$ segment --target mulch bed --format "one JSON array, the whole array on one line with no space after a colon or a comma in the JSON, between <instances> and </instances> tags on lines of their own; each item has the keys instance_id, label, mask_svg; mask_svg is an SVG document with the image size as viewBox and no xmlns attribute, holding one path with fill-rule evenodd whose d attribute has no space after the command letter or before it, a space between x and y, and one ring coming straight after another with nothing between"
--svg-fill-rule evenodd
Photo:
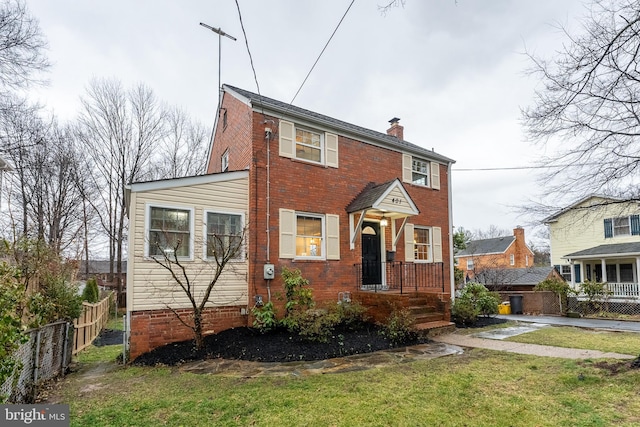
<instances>
[{"instance_id":1,"label":"mulch bed","mask_svg":"<svg viewBox=\"0 0 640 427\"><path fill-rule=\"evenodd\" d=\"M474 324L468 325L464 324L456 323L456 328L480 328L488 326L502 324L507 322L509 320L503 318L491 317L479 316Z\"/></svg>"},{"instance_id":2,"label":"mulch bed","mask_svg":"<svg viewBox=\"0 0 640 427\"><path fill-rule=\"evenodd\" d=\"M367 353L394 347L393 343L381 334L381 329L375 325L368 325L357 331L345 329L336 330L327 343L321 343L305 341L297 335L282 329L263 334L252 328L241 327L227 330L205 337L205 348L199 352L195 350L192 340L169 344L155 349L136 358L132 363L136 365L152 366L157 364L173 366L190 361L217 358L270 362L310 361L327 359L349 355ZM425 338L419 338L402 345L412 345L429 341Z\"/></svg>"}]
</instances>

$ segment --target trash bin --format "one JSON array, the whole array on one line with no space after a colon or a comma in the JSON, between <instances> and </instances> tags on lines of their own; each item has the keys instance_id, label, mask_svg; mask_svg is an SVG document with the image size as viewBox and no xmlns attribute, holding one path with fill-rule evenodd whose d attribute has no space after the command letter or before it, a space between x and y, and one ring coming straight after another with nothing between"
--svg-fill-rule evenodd
<instances>
[{"instance_id":1,"label":"trash bin","mask_svg":"<svg viewBox=\"0 0 640 427\"><path fill-rule=\"evenodd\" d=\"M510 314L511 314L510 302L503 302L499 305L498 310L499 308L499 314L503 315Z\"/></svg>"},{"instance_id":2,"label":"trash bin","mask_svg":"<svg viewBox=\"0 0 640 427\"><path fill-rule=\"evenodd\" d=\"M511 312L513 314L523 314L523 296L521 295L511 295L509 298L510 302Z\"/></svg>"}]
</instances>

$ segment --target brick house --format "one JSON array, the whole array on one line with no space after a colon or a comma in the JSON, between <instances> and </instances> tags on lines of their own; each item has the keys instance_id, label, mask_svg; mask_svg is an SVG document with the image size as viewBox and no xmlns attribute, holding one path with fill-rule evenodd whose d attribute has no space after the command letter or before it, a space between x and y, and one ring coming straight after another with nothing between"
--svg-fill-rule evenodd
<instances>
[{"instance_id":1,"label":"brick house","mask_svg":"<svg viewBox=\"0 0 640 427\"><path fill-rule=\"evenodd\" d=\"M464 271L465 281L473 280L476 275L485 270L509 268L527 268L534 265L534 255L531 249L526 245L524 228L516 227L513 231L513 236L507 236L470 241L465 249L456 254L455 258L458 268Z\"/></svg>"},{"instance_id":2,"label":"brick house","mask_svg":"<svg viewBox=\"0 0 640 427\"><path fill-rule=\"evenodd\" d=\"M190 221L205 228L213 216L219 219L219 213L235 215L246 225L246 248L236 267L243 273L221 283L218 291L228 299L212 303L205 330L213 333L232 326L251 326L250 310L256 304L272 299L282 314L282 302L273 297L284 290L280 274L283 267L297 268L309 282L316 302L335 302L345 294L365 304L374 318L380 320L389 314L393 305L411 307L419 324L426 328L448 325L453 282L450 158L405 141L399 119L393 118L387 133L380 133L224 84L222 100L209 152L207 176L131 185L131 239L129 255L129 305L131 358L165 343L191 338L190 331L178 324L166 307L167 293L151 292L164 278L156 271L143 242L150 237L149 218L157 209L182 210ZM197 225L191 225L191 233L199 233ZM233 202L223 200L228 192ZM196 243L191 252L200 253ZM194 265L200 261L191 254Z\"/></svg>"}]
</instances>

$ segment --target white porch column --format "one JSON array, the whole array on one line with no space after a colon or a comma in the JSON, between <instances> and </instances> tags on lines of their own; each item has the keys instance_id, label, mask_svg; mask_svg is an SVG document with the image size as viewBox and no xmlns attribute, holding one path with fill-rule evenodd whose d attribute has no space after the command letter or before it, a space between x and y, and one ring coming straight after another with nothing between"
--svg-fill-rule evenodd
<instances>
[{"instance_id":1,"label":"white porch column","mask_svg":"<svg viewBox=\"0 0 640 427\"><path fill-rule=\"evenodd\" d=\"M579 265L580 269L580 275L581 283L588 279L586 279L586 270L584 267L584 261L580 261L578 265Z\"/></svg>"},{"instance_id":2,"label":"white porch column","mask_svg":"<svg viewBox=\"0 0 640 427\"><path fill-rule=\"evenodd\" d=\"M608 281L607 277L606 266L606 261L605 259L601 259L602 278L602 283L606 283Z\"/></svg>"},{"instance_id":3,"label":"white porch column","mask_svg":"<svg viewBox=\"0 0 640 427\"><path fill-rule=\"evenodd\" d=\"M575 279L575 275L574 262L573 260L569 260L570 270L571 284L570 282L571 288L575 289L575 284L576 286Z\"/></svg>"},{"instance_id":4,"label":"white porch column","mask_svg":"<svg viewBox=\"0 0 640 427\"><path fill-rule=\"evenodd\" d=\"M634 282L636 283L640 283L640 257L636 257L636 269L634 278Z\"/></svg>"}]
</instances>

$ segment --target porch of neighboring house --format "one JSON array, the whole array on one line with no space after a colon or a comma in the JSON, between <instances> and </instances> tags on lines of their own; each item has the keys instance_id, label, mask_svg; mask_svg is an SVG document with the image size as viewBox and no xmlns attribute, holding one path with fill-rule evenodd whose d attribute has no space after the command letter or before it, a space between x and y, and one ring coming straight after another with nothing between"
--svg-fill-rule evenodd
<instances>
[{"instance_id":1,"label":"porch of neighboring house","mask_svg":"<svg viewBox=\"0 0 640 427\"><path fill-rule=\"evenodd\" d=\"M640 286L639 282L640 262L640 244L633 244L605 245L575 253L565 256L569 261L569 266L561 266L561 273L573 289L580 290L580 284L588 280L603 283L606 294L602 300L609 307L640 315ZM584 293L580 293L576 296L578 301L584 301L589 298ZM610 252L614 249L618 250L618 254Z\"/></svg>"},{"instance_id":2,"label":"porch of neighboring house","mask_svg":"<svg viewBox=\"0 0 640 427\"><path fill-rule=\"evenodd\" d=\"M364 263L354 265L355 281L354 291L351 296L369 308L368 314L377 322L384 322L394 310L403 309L408 309L413 317L416 329L430 336L454 330L454 324L450 322L450 294L447 286L448 282L445 277L444 263L416 263L396 261L387 261L378 264L379 274L377 279L370 277L373 270L375 275L375 266Z\"/></svg>"}]
</instances>

